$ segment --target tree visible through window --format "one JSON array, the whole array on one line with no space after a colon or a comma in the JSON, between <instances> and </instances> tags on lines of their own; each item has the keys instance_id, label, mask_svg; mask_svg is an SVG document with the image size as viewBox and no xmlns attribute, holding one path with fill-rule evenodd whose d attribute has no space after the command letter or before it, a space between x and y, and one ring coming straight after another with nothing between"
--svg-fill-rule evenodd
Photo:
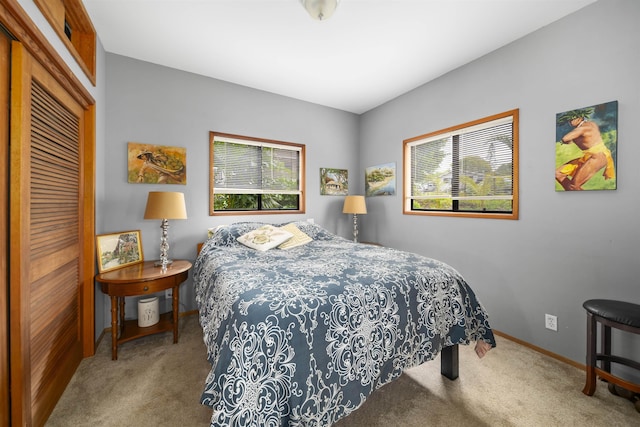
<instances>
[{"instance_id":1,"label":"tree visible through window","mask_svg":"<svg viewBox=\"0 0 640 427\"><path fill-rule=\"evenodd\" d=\"M210 205L210 214L269 213L281 213L304 212L304 163L305 145L211 132L210 137L210 186L211 190Z\"/></svg>"},{"instance_id":2,"label":"tree visible through window","mask_svg":"<svg viewBox=\"0 0 640 427\"><path fill-rule=\"evenodd\" d=\"M417 214L468 216L513 219L518 219L518 109L425 135L405 140L403 146L405 164L404 173L404 214Z\"/></svg>"}]
</instances>

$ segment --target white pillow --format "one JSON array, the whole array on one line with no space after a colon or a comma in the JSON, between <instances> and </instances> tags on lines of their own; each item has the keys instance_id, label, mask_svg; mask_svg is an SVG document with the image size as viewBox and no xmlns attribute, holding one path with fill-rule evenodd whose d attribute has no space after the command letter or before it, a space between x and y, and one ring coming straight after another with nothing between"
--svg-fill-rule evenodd
<instances>
[{"instance_id":1,"label":"white pillow","mask_svg":"<svg viewBox=\"0 0 640 427\"><path fill-rule=\"evenodd\" d=\"M225 227L225 225L218 225L218 226L210 228L207 229L208 233L207 238L211 238L220 228Z\"/></svg>"},{"instance_id":2,"label":"white pillow","mask_svg":"<svg viewBox=\"0 0 640 427\"><path fill-rule=\"evenodd\" d=\"M283 243L278 246L279 249L288 249L299 246L303 245L312 241L313 239L302 231L292 223L283 226L279 229L285 230L293 234L292 238Z\"/></svg>"},{"instance_id":3,"label":"white pillow","mask_svg":"<svg viewBox=\"0 0 640 427\"><path fill-rule=\"evenodd\" d=\"M294 236L291 232L269 225L264 225L237 238L240 243L251 248L261 251L266 251L279 245L292 238Z\"/></svg>"}]
</instances>

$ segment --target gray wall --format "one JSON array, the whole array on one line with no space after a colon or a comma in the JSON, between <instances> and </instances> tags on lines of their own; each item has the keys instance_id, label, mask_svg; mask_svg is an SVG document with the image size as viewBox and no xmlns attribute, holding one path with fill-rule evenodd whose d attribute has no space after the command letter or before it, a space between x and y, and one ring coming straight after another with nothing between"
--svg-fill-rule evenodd
<instances>
[{"instance_id":1,"label":"gray wall","mask_svg":"<svg viewBox=\"0 0 640 427\"><path fill-rule=\"evenodd\" d=\"M324 227L348 237L350 229L349 218L341 213L343 197L319 196L320 167L348 169L352 193L363 187L364 175L357 172L358 154L357 150L359 117L354 114L308 103L112 54L106 54L106 107L107 127L105 145L98 151L103 155L98 161L105 166L98 180L104 187L97 200L97 234L134 229L142 230L144 259L159 258L160 221L142 220L148 191L179 191L185 193L188 219L169 221L170 258L195 260L196 244L206 239L207 228L235 221L252 221L281 222L311 218ZM306 144L306 215L239 216L211 217L208 210L209 192L209 131L215 131ZM187 185L127 184L127 142L187 147ZM181 288L181 311L196 310L192 283L190 278ZM103 304L96 321L106 328L110 322L109 301L100 294L95 295ZM135 299L127 302L126 317L137 317Z\"/></svg>"},{"instance_id":2,"label":"gray wall","mask_svg":"<svg viewBox=\"0 0 640 427\"><path fill-rule=\"evenodd\" d=\"M18 0L96 99L97 182L96 233L141 229L146 259L159 257L159 222L142 220L148 190L185 191L190 219L170 222L171 256L194 259L196 243L204 239L207 228L236 218L208 217L208 131L213 130L307 144L307 214L240 218L278 222L311 217L330 230L349 238L351 222L341 211L342 197L319 196L319 167L348 168L352 193L362 193L364 167L395 161L399 175L402 169L402 140L514 108L520 108L520 221L403 216L400 181L397 196L368 198L369 213L361 218L361 240L368 240L438 258L453 265L466 277L488 310L493 328L583 364L585 344L585 314L580 304L588 298L613 298L639 302L638 278L640 271L638 202L640 191L640 170L634 160L640 156L640 146L633 131L640 112L640 30L636 25L640 12L640 3L635 0L602 0L539 31L360 116L318 106L110 54L98 46L98 86L92 87L31 0ZM554 192L554 165L555 113L614 100L619 102L618 190L605 192L559 193ZM159 186L126 184L126 145L128 141L183 146L188 148L188 185ZM108 302L96 287L96 334L110 325ZM195 309L190 282L181 287L182 310ZM625 353L640 354L640 341L627 339L617 346ZM544 330L544 313L558 315L559 332ZM128 314L135 315L130 302Z\"/></svg>"},{"instance_id":3,"label":"gray wall","mask_svg":"<svg viewBox=\"0 0 640 427\"><path fill-rule=\"evenodd\" d=\"M636 0L608 0L599 2L364 114L361 118L361 144L359 168L395 161L401 174L402 140L515 108L520 108L520 217L519 221L403 216L401 195L368 198L367 224L363 228L363 238L398 248L416 252L450 263L464 275L488 310L493 328L581 363L585 360L585 313L581 304L589 298L608 298L640 302L639 280L640 272L640 233L638 209L640 196L640 145L636 133L640 111L640 28L637 24L640 13L640 3ZM615 100L619 102L617 191L556 192L554 188L555 150L555 115L559 112ZM557 314L559 330L555 333L544 328L544 313ZM621 352L640 354L640 342L628 340Z\"/></svg>"}]
</instances>

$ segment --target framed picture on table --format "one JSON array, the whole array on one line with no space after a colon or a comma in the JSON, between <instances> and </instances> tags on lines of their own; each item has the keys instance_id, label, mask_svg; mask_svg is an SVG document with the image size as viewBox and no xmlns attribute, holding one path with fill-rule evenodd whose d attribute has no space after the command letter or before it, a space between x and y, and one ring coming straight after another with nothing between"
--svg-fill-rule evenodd
<instances>
[{"instance_id":1,"label":"framed picture on table","mask_svg":"<svg viewBox=\"0 0 640 427\"><path fill-rule=\"evenodd\" d=\"M96 235L96 245L98 269L100 273L143 262L144 261L141 240L141 234L140 230L134 230L115 233Z\"/></svg>"}]
</instances>

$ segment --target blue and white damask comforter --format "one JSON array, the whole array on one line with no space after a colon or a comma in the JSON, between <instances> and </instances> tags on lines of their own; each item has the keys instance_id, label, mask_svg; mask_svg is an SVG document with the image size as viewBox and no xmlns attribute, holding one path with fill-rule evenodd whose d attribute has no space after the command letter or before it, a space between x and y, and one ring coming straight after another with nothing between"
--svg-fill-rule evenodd
<instances>
[{"instance_id":1,"label":"blue and white damask comforter","mask_svg":"<svg viewBox=\"0 0 640 427\"><path fill-rule=\"evenodd\" d=\"M487 348L496 345L485 310L460 274L450 266L436 260L393 249L355 243L332 234L319 226L301 221L294 224L313 239L310 243L287 250L275 249L263 252L248 248L237 242L237 237L263 224L257 223L240 223L222 227L205 243L195 264L194 279L203 335L211 367L200 402L213 408L211 426L328 426L357 409L373 391L399 377L404 370L435 358L443 347L477 341Z\"/></svg>"}]
</instances>

